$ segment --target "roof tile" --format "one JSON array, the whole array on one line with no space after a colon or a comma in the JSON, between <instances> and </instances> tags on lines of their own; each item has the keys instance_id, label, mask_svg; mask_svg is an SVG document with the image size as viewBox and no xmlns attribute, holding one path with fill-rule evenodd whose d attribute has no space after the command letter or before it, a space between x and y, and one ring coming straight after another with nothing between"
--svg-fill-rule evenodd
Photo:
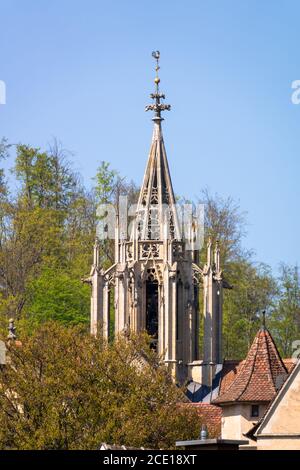
<instances>
[{"instance_id":1,"label":"roof tile","mask_svg":"<svg viewBox=\"0 0 300 470\"><path fill-rule=\"evenodd\" d=\"M262 327L256 336L248 353L247 358L239 363L235 361L228 361L227 367L228 371L224 370L219 396L212 402L216 404L227 404L235 402L267 402L271 401L286 378L288 374L288 370L281 358L271 335L265 327Z\"/></svg>"},{"instance_id":2,"label":"roof tile","mask_svg":"<svg viewBox=\"0 0 300 470\"><path fill-rule=\"evenodd\" d=\"M203 424L207 425L208 435L210 437L221 437L221 429L222 409L219 407L212 404L206 403L190 403L185 405L186 406L195 408Z\"/></svg>"}]
</instances>

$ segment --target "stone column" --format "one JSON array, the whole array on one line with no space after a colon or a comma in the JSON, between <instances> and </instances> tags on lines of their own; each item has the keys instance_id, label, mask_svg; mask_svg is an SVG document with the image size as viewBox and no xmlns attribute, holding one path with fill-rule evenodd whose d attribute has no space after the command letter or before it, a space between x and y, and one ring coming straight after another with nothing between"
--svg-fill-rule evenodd
<instances>
[{"instance_id":1,"label":"stone column","mask_svg":"<svg viewBox=\"0 0 300 470\"><path fill-rule=\"evenodd\" d=\"M164 289L163 284L159 284L158 289L158 322L159 320L158 329L158 354L162 354L165 348L165 315L164 294Z\"/></svg>"},{"instance_id":2,"label":"stone column","mask_svg":"<svg viewBox=\"0 0 300 470\"><path fill-rule=\"evenodd\" d=\"M167 363L172 376L175 378L176 376L177 368L176 345L176 283L176 271L169 271L169 307L168 311L169 315L169 320L167 324L168 334L168 347L167 345L168 352Z\"/></svg>"},{"instance_id":3,"label":"stone column","mask_svg":"<svg viewBox=\"0 0 300 470\"><path fill-rule=\"evenodd\" d=\"M170 279L171 287L171 325L170 332L171 354L171 359L174 360L176 359L176 336L177 320L176 316L177 298L177 292L176 272L172 272Z\"/></svg>"},{"instance_id":4,"label":"stone column","mask_svg":"<svg viewBox=\"0 0 300 470\"><path fill-rule=\"evenodd\" d=\"M165 360L167 360L171 359L171 353L169 339L169 331L171 319L170 318L170 289L169 282L170 284L169 275L169 271L166 265L163 276L164 278L164 287L163 285L164 293L164 348L164 352Z\"/></svg>"},{"instance_id":5,"label":"stone column","mask_svg":"<svg viewBox=\"0 0 300 470\"><path fill-rule=\"evenodd\" d=\"M96 336L101 333L101 329L103 324L103 275L99 272L97 268L94 268L94 272L91 277L92 292L91 293L91 311L90 326L90 330L92 335Z\"/></svg>"},{"instance_id":6,"label":"stone column","mask_svg":"<svg viewBox=\"0 0 300 470\"><path fill-rule=\"evenodd\" d=\"M116 335L120 334L124 329L126 324L127 314L127 294L126 296L127 285L124 271L119 271L116 275L116 280L115 297L116 295L115 304L116 307L115 312L115 331Z\"/></svg>"},{"instance_id":7,"label":"stone column","mask_svg":"<svg viewBox=\"0 0 300 470\"><path fill-rule=\"evenodd\" d=\"M211 243L209 240L207 248L208 250L207 259L207 263L204 268L203 273L204 301L204 355L203 359L204 367L204 376L210 385L212 378L212 372L216 364L222 363L222 272L220 268L219 248L217 243L214 253L214 259L212 259L212 254Z\"/></svg>"}]
</instances>

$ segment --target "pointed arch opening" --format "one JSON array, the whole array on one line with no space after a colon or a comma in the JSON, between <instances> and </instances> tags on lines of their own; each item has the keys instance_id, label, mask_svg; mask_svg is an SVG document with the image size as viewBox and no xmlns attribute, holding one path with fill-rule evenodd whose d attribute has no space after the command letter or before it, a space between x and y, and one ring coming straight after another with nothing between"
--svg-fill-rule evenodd
<instances>
[{"instance_id":1,"label":"pointed arch opening","mask_svg":"<svg viewBox=\"0 0 300 470\"><path fill-rule=\"evenodd\" d=\"M158 300L159 284L156 278L154 269L148 269L148 275L146 281L146 331L153 339L152 345L156 348L158 339L158 307L159 303Z\"/></svg>"}]
</instances>

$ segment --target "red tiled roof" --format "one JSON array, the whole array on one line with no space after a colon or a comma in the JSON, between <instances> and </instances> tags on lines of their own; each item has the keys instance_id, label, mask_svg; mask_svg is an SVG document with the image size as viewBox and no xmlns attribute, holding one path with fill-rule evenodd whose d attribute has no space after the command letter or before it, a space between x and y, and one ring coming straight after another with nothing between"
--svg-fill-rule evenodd
<instances>
[{"instance_id":1,"label":"red tiled roof","mask_svg":"<svg viewBox=\"0 0 300 470\"><path fill-rule=\"evenodd\" d=\"M223 364L221 381L219 391L219 396L223 394L227 390L231 384L235 379L238 373L245 361L246 360L225 360ZM284 358L282 360L289 374L295 366L295 359L291 358Z\"/></svg>"},{"instance_id":2,"label":"red tiled roof","mask_svg":"<svg viewBox=\"0 0 300 470\"><path fill-rule=\"evenodd\" d=\"M271 401L287 376L290 367L287 368L281 358L271 335L267 329L262 328L257 334L245 360L240 362L232 361L227 361L223 364L225 368L220 388L219 396L212 402L216 404L227 404L235 402L267 402Z\"/></svg>"},{"instance_id":3,"label":"red tiled roof","mask_svg":"<svg viewBox=\"0 0 300 470\"><path fill-rule=\"evenodd\" d=\"M208 432L208 436L212 438L221 436L221 427L222 409L219 407L212 404L204 403L191 403L184 405L186 406L195 408L201 420L202 424L206 424ZM200 434L200 429L199 432Z\"/></svg>"}]
</instances>

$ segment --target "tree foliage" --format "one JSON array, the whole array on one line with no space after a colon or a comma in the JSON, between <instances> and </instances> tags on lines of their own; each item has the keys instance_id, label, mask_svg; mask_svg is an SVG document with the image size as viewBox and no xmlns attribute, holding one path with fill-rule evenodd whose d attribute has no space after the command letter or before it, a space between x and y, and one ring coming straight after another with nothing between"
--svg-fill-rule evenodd
<instances>
[{"instance_id":1,"label":"tree foliage","mask_svg":"<svg viewBox=\"0 0 300 470\"><path fill-rule=\"evenodd\" d=\"M279 285L277 301L269 321L278 347L281 353L285 357L290 357L299 345L300 333L300 277L298 265L293 267L283 264L280 266ZM298 346L293 346L293 341L298 341Z\"/></svg>"},{"instance_id":2,"label":"tree foliage","mask_svg":"<svg viewBox=\"0 0 300 470\"><path fill-rule=\"evenodd\" d=\"M32 280L29 284L27 290L28 297L27 304L27 319L33 326L42 322L52 320L56 320L63 324L89 324L90 306L90 287L82 283L79 284L77 279L72 278L71 273L49 268L43 271L38 278Z\"/></svg>"},{"instance_id":3,"label":"tree foliage","mask_svg":"<svg viewBox=\"0 0 300 470\"><path fill-rule=\"evenodd\" d=\"M49 318L49 304L54 308L51 317L66 322L80 321L87 315L86 307L87 291L80 281L82 275L88 271L91 259L91 251L96 225L94 198L83 187L77 174L73 172L62 149L55 142L48 152L42 152L38 149L19 144L16 149L16 158L13 172L19 183L17 193L7 198L1 205L0 262L0 315L2 322L10 316L18 319L31 318L34 311L36 324L40 320ZM66 292L63 303L66 312L62 314L62 297L53 293L54 283L58 294L64 286ZM84 294L82 302L74 300L80 293ZM36 300L32 300L34 290L36 294Z\"/></svg>"},{"instance_id":4,"label":"tree foliage","mask_svg":"<svg viewBox=\"0 0 300 470\"><path fill-rule=\"evenodd\" d=\"M239 258L248 258L250 253L243 249L242 244L243 239L246 233L246 214L242 212L238 204L230 197L224 198L217 194L212 194L205 188L201 193L199 200L205 206L205 232L206 240L210 237L213 243L218 241L221 249L223 266L227 266L227 262L236 260Z\"/></svg>"},{"instance_id":5,"label":"tree foliage","mask_svg":"<svg viewBox=\"0 0 300 470\"><path fill-rule=\"evenodd\" d=\"M262 312L265 311L271 312L277 292L277 284L275 279L271 275L269 267L263 264L254 265L244 258L229 264L226 274L229 281L233 288L230 290L224 289L223 333L223 353L225 358L232 359L240 359L245 357L250 347L254 337L262 323Z\"/></svg>"},{"instance_id":6,"label":"tree foliage","mask_svg":"<svg viewBox=\"0 0 300 470\"><path fill-rule=\"evenodd\" d=\"M224 278L229 289L224 289L223 328L223 357L229 359L240 359L244 358L261 323L263 310L267 310L271 317L275 303L278 289L276 280L273 276L269 267L262 263L254 262L252 252L243 248L243 238L247 232L246 215L232 198L223 198L216 194L212 194L207 190L203 190L200 199L205 206L205 241L201 256L202 265L206 262L206 243L210 237L214 245L218 239L220 247L222 269ZM203 327L201 333L201 341L203 336Z\"/></svg>"}]
</instances>

